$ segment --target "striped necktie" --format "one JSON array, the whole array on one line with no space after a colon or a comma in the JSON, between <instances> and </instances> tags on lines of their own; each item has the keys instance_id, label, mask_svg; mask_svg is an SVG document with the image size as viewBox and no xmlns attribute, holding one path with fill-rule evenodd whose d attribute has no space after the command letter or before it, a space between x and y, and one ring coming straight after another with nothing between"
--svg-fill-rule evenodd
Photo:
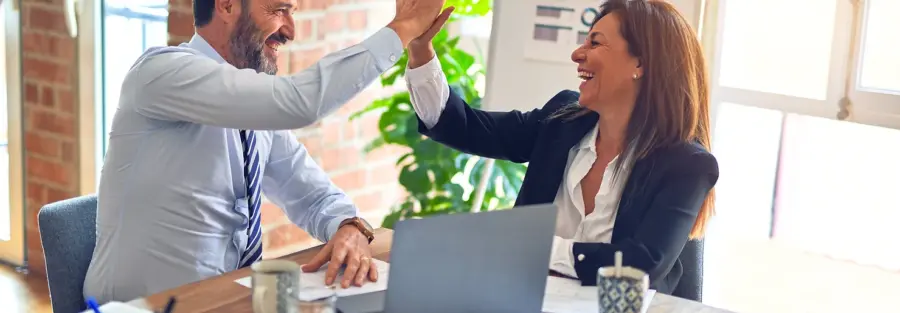
<instances>
[{"instance_id":1,"label":"striped necktie","mask_svg":"<svg viewBox=\"0 0 900 313\"><path fill-rule=\"evenodd\" d=\"M258 152L256 147L255 132L251 130L240 130L240 134L244 155L244 173L246 181L249 209L248 245L241 258L240 267L246 267L261 259L262 250L261 237L260 212L261 201L260 192L259 165Z\"/></svg>"}]
</instances>

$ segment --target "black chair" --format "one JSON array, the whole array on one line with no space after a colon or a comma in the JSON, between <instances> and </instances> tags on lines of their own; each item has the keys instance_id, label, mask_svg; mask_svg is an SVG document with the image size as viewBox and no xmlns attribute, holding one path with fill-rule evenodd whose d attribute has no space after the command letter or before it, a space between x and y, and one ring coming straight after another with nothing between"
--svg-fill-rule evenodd
<instances>
[{"instance_id":1,"label":"black chair","mask_svg":"<svg viewBox=\"0 0 900 313\"><path fill-rule=\"evenodd\" d=\"M673 291L672 295L678 297L695 301L702 302L703 266L703 261L704 241L702 240L692 240L688 241L679 257L683 267L683 273L676 288Z\"/></svg>"}]
</instances>

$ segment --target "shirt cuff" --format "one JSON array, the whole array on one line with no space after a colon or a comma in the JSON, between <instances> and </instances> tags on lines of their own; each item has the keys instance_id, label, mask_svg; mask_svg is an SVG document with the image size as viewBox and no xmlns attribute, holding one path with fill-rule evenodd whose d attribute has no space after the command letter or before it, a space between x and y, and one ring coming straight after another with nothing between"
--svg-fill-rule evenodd
<instances>
[{"instance_id":1,"label":"shirt cuff","mask_svg":"<svg viewBox=\"0 0 900 313\"><path fill-rule=\"evenodd\" d=\"M433 57L428 63L414 69L407 68L406 71L405 78L410 85L414 86L433 82L438 80L444 75L439 61L437 57Z\"/></svg>"},{"instance_id":2,"label":"shirt cuff","mask_svg":"<svg viewBox=\"0 0 900 313\"><path fill-rule=\"evenodd\" d=\"M577 278L577 274L574 267L574 259L572 250L573 244L573 240L564 239L558 236L554 236L552 244L550 269L551 269L559 273L573 278Z\"/></svg>"},{"instance_id":3,"label":"shirt cuff","mask_svg":"<svg viewBox=\"0 0 900 313\"><path fill-rule=\"evenodd\" d=\"M373 54L376 63L376 67L379 71L383 72L396 64L403 52L403 48L402 43L398 35L391 29L386 27L381 29L364 41L360 44Z\"/></svg>"},{"instance_id":4,"label":"shirt cuff","mask_svg":"<svg viewBox=\"0 0 900 313\"><path fill-rule=\"evenodd\" d=\"M338 230L342 222L348 219L355 217L356 216L343 215L341 216L337 216L330 221L326 227L327 240L330 241Z\"/></svg>"}]
</instances>

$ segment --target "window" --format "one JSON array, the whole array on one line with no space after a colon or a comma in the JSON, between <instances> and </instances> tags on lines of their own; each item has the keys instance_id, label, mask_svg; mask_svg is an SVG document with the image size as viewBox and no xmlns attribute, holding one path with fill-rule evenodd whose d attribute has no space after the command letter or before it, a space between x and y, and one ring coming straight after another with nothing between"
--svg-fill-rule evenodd
<instances>
[{"instance_id":1,"label":"window","mask_svg":"<svg viewBox=\"0 0 900 313\"><path fill-rule=\"evenodd\" d=\"M130 0L105 0L103 10L102 41L98 43L98 49L102 49L103 89L102 107L100 111L102 124L100 128L103 135L103 142L100 150L105 154L109 132L111 127L113 117L118 106L120 88L127 72L140 55L150 47L167 45L168 32L167 27L167 0L144 0L140 1Z\"/></svg>"},{"instance_id":2,"label":"window","mask_svg":"<svg viewBox=\"0 0 900 313\"><path fill-rule=\"evenodd\" d=\"M709 19L704 22L704 42L711 65L714 136L713 152L719 161L721 177L717 186L717 216L706 237L704 303L742 312L832 312L876 310L887 303L881 290L893 290L900 281L900 253L874 244L881 238L893 238L900 234L894 225L900 222L900 205L893 190L900 182L900 167L895 164L900 155L896 143L900 140L900 68L895 44L900 21L890 15L900 8L900 0L706 0ZM767 270L768 275L758 275L758 271Z\"/></svg>"},{"instance_id":3,"label":"window","mask_svg":"<svg viewBox=\"0 0 900 313\"><path fill-rule=\"evenodd\" d=\"M854 26L857 42L854 46L853 55L853 70L850 81L849 100L860 122L897 128L900 111L900 60L897 56L900 52L900 46L896 45L898 37L896 30L900 28L900 20L894 14L900 7L900 1L890 0L868 0L860 1L856 11L861 22Z\"/></svg>"},{"instance_id":4,"label":"window","mask_svg":"<svg viewBox=\"0 0 900 313\"><path fill-rule=\"evenodd\" d=\"M96 192L103 159L108 143L108 136L114 115L118 107L119 93L124 76L139 56L150 46L165 46L168 37L167 26L168 13L168 0L79 0L84 9L78 17L79 31L78 49L79 71L79 101L80 137L93 139L79 142L79 156L81 172L81 194L87 194Z\"/></svg>"}]
</instances>

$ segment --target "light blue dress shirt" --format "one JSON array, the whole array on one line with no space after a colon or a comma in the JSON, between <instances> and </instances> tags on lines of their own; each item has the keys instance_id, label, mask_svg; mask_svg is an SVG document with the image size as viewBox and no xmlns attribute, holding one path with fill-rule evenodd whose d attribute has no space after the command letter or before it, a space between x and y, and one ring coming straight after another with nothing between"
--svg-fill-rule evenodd
<instances>
[{"instance_id":1,"label":"light blue dress shirt","mask_svg":"<svg viewBox=\"0 0 900 313\"><path fill-rule=\"evenodd\" d=\"M262 166L262 191L265 196L284 210L290 220L319 240L326 241L336 232L340 222L359 213L350 198L334 185L290 131L310 125L338 109L396 63L403 50L399 36L385 27L359 44L328 55L310 68L291 76L279 77L236 68L229 64L199 35L177 47L152 48L139 58L124 79L119 103L110 132L109 145L100 177L96 246L84 285L84 293L102 302L130 300L235 270L247 243L248 207L239 129L257 129L257 145Z\"/></svg>"}]
</instances>

